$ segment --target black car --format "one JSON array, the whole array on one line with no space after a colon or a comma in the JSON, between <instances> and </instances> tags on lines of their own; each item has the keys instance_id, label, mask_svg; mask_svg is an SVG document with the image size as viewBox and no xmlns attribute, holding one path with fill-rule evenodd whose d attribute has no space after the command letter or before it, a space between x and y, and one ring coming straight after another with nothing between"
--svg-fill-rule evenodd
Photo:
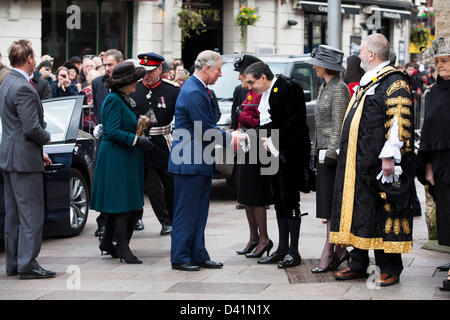
<instances>
[{"instance_id":1,"label":"black car","mask_svg":"<svg viewBox=\"0 0 450 320\"><path fill-rule=\"evenodd\" d=\"M47 167L44 176L45 214L44 236L48 237L59 236L77 236L83 229L87 220L89 208L90 193L95 164L94 157L94 138L88 133L79 130L80 120L83 104L83 96L70 96L72 97L56 98L43 101L44 113L44 119L47 124L46 130L51 133L51 144L44 146L44 150L50 157L53 163L51 166ZM4 238L5 207L4 200L3 177L0 173L0 238ZM0 139L1 137L1 122L0 124Z\"/></svg>"}]
</instances>

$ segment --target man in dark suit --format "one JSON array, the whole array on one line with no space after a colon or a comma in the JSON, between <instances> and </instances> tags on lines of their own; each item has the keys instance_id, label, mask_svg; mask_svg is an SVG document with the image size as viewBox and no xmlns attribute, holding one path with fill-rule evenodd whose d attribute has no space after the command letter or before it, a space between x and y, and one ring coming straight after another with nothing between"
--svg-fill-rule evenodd
<instances>
[{"instance_id":1,"label":"man in dark suit","mask_svg":"<svg viewBox=\"0 0 450 320\"><path fill-rule=\"evenodd\" d=\"M139 115L144 115L151 109L155 115L157 122L157 126L151 128L149 132L154 146L152 150L144 152L145 178L145 182L144 186L154 212L162 226L160 235L169 235L172 231L173 207L173 196L174 192L173 179L172 175L167 171L168 161L172 142L171 129L171 124L173 120L175 109L175 104L180 90L179 85L175 82L160 78L164 57L152 52L138 55L140 65L146 69L146 74L140 83L136 87L136 92L130 96L136 101L136 109ZM143 230L144 226L141 212L136 225L136 230Z\"/></svg>"},{"instance_id":2,"label":"man in dark suit","mask_svg":"<svg viewBox=\"0 0 450 320\"><path fill-rule=\"evenodd\" d=\"M119 50L111 49L105 52L104 59L105 75L97 78L93 80L92 84L93 104L93 109L95 116L97 120L97 126L101 125L102 121L101 116L101 108L106 96L110 93L109 89L105 87L105 79L111 76L113 71L114 67L123 61L123 55ZM105 233L106 220L106 216L102 213L96 218L98 228L95 232L95 236L101 236ZM95 144L96 156L99 149L101 141L101 136L95 140Z\"/></svg>"},{"instance_id":3,"label":"man in dark suit","mask_svg":"<svg viewBox=\"0 0 450 320\"><path fill-rule=\"evenodd\" d=\"M207 220L209 205L212 176L214 171L214 153L210 148L206 149L209 144L202 139L206 131L217 134L215 142L224 145L230 144L232 137L234 143L244 139L245 134L236 133L232 135L218 128L216 124L217 116L217 109L206 85L214 84L221 75L222 60L219 54L213 51L208 50L200 53L195 62L195 73L184 83L177 100L175 108L175 121L174 140L169 160L168 171L173 174L175 190L174 197L174 214L172 226L171 260L173 269L188 271L196 271L202 268L221 268L224 264L212 261L205 247L204 232Z\"/></svg>"},{"instance_id":4,"label":"man in dark suit","mask_svg":"<svg viewBox=\"0 0 450 320\"><path fill-rule=\"evenodd\" d=\"M249 66L245 71L245 79L251 90L262 95L258 109L260 113L260 128L270 130L271 137L276 129L279 133L279 154L280 162L278 172L271 178L279 235L279 243L276 252L266 258L259 260L259 264L278 263L278 268L286 268L295 266L301 263L301 259L298 249L298 244L301 220L300 205L300 186L305 185L304 176L305 168L309 167L310 142L309 137L309 130L306 123L306 107L303 89L295 82L281 75L275 77L266 63L258 62Z\"/></svg>"},{"instance_id":5,"label":"man in dark suit","mask_svg":"<svg viewBox=\"0 0 450 320\"><path fill-rule=\"evenodd\" d=\"M45 213L44 208L43 175L44 165L50 165L51 161L47 154L43 153L43 145L50 143L50 134L45 129L46 125L44 121L43 108L38 95L30 83L30 77L33 73L36 65L34 52L29 41L25 40L18 40L13 43L9 49L9 59L13 68L2 84L0 91L0 113L2 124L2 140L0 144L0 168L4 177L5 219L6 270L8 276L19 275L19 279L34 279L54 277L56 273L43 269L36 260L40 251Z\"/></svg>"}]
</instances>

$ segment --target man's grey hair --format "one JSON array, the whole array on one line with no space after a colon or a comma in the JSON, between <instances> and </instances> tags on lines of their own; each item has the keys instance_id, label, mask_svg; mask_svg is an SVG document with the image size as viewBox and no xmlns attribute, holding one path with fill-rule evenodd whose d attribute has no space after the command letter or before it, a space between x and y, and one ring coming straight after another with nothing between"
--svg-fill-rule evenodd
<instances>
[{"instance_id":1,"label":"man's grey hair","mask_svg":"<svg viewBox=\"0 0 450 320\"><path fill-rule=\"evenodd\" d=\"M388 61L390 57L390 46L389 42L385 36L379 33L377 33L369 36L363 40L363 41L366 45L367 50L372 51L376 54L379 60L384 61Z\"/></svg>"},{"instance_id":2,"label":"man's grey hair","mask_svg":"<svg viewBox=\"0 0 450 320\"><path fill-rule=\"evenodd\" d=\"M197 70L201 70L205 67L208 66L212 69L216 68L218 65L221 58L220 54L214 51L210 50L207 50L200 52L197 57L195 63L195 69Z\"/></svg>"},{"instance_id":3,"label":"man's grey hair","mask_svg":"<svg viewBox=\"0 0 450 320\"><path fill-rule=\"evenodd\" d=\"M105 52L104 57L109 56L113 56L115 60L119 63L122 59L123 61L123 55L120 50L114 49L110 49Z\"/></svg>"}]
</instances>

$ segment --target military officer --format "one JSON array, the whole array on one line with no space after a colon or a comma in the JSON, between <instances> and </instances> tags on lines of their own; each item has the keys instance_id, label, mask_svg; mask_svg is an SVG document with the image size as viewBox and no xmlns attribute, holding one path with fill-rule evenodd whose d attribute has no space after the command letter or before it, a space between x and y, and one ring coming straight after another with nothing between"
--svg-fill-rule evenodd
<instances>
[{"instance_id":1,"label":"military officer","mask_svg":"<svg viewBox=\"0 0 450 320\"><path fill-rule=\"evenodd\" d=\"M171 129L171 125L174 115L175 105L180 89L176 83L166 79L161 79L163 57L155 53L146 53L138 55L139 64L145 68L147 72L141 82L137 85L135 93L132 96L136 103L137 112L141 115L145 115L151 109L154 113L158 122L156 127L152 127L149 131L154 147L151 151L144 153L145 169L145 189L155 214L162 226L160 235L167 235L171 233L172 227L174 186L172 177L167 170L170 151L172 142ZM143 230L142 213L136 225L136 230Z\"/></svg>"}]
</instances>

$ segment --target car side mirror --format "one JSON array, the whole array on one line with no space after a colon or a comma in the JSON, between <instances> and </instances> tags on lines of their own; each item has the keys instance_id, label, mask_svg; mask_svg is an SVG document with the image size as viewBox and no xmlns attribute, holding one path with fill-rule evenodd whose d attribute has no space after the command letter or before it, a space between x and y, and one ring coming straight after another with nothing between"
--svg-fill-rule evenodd
<instances>
[{"instance_id":1,"label":"car side mirror","mask_svg":"<svg viewBox=\"0 0 450 320\"><path fill-rule=\"evenodd\" d=\"M306 102L310 102L312 100L311 91L307 90L305 90L304 93L305 98Z\"/></svg>"}]
</instances>

